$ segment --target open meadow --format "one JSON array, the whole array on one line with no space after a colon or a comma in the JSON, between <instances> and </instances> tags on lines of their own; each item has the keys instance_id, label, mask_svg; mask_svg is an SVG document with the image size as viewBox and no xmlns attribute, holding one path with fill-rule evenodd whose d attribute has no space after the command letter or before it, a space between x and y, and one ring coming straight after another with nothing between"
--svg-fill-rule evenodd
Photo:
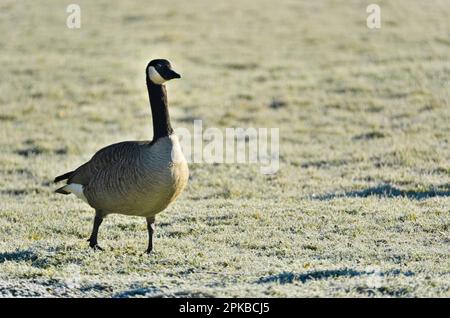
<instances>
[{"instance_id":1,"label":"open meadow","mask_svg":"<svg viewBox=\"0 0 450 318\"><path fill-rule=\"evenodd\" d=\"M450 0L421 1L375 1L381 8L381 29L368 29L366 8L372 1L229 0L225 1L101 1L73 0L81 7L81 29L69 29L66 25L68 1L0 1L0 296L65 297L423 297L450 297ZM157 218L154 254L145 255L147 236L145 218L111 215L104 221L98 238L105 252L90 251L87 241L92 227L93 209L76 197L57 195L53 178L86 162L100 148L119 141L152 139L151 117L145 82L145 66L152 57L169 59L183 77L167 85L172 125L192 130L194 120L201 119L204 127L279 128L280 167L276 175L262 175L259 164L190 164L190 182L181 197Z\"/></svg>"}]
</instances>

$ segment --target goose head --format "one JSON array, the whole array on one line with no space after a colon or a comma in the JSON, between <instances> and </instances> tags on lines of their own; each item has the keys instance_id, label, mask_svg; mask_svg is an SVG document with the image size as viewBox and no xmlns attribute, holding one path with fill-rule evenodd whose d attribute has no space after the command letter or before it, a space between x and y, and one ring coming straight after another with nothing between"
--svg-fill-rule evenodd
<instances>
[{"instance_id":1,"label":"goose head","mask_svg":"<svg viewBox=\"0 0 450 318\"><path fill-rule=\"evenodd\" d=\"M172 69L170 62L164 59L155 59L150 61L146 69L146 74L148 78L152 83L157 85L161 85L168 81L172 79L181 78L180 74L179 74Z\"/></svg>"}]
</instances>

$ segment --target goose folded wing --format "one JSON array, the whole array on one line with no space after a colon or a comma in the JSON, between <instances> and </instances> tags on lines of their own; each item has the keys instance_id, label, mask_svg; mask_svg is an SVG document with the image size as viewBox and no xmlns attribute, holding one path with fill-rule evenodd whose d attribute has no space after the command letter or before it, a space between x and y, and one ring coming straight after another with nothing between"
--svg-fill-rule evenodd
<instances>
[{"instance_id":1,"label":"goose folded wing","mask_svg":"<svg viewBox=\"0 0 450 318\"><path fill-rule=\"evenodd\" d=\"M133 141L127 141L113 144L101 149L87 162L76 169L69 179L67 183L75 183L83 185L89 184L91 178L101 171L106 171L114 166L132 164L131 161L135 161L139 156L140 147L144 144L150 143L149 142Z\"/></svg>"}]
</instances>

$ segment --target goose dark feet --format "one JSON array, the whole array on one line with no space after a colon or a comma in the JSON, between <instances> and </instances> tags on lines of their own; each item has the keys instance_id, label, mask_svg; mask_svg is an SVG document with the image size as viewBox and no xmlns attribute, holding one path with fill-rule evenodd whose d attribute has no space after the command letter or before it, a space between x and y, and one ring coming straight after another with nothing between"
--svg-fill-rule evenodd
<instances>
[{"instance_id":1,"label":"goose dark feet","mask_svg":"<svg viewBox=\"0 0 450 318\"><path fill-rule=\"evenodd\" d=\"M99 246L97 242L91 242L91 239L86 240L89 241L89 247L96 251L104 251L104 249L103 248Z\"/></svg>"},{"instance_id":2,"label":"goose dark feet","mask_svg":"<svg viewBox=\"0 0 450 318\"><path fill-rule=\"evenodd\" d=\"M92 232L90 237L87 241L89 242L89 245L92 249L97 250L103 251L103 247L102 249L98 244L97 240L99 228L103 220L104 219L97 214L94 219L94 223Z\"/></svg>"},{"instance_id":3,"label":"goose dark feet","mask_svg":"<svg viewBox=\"0 0 450 318\"><path fill-rule=\"evenodd\" d=\"M148 217L147 220L147 227L149 238L148 247L146 251L146 254L151 254L153 249L153 237L155 230L155 218L153 217Z\"/></svg>"}]
</instances>

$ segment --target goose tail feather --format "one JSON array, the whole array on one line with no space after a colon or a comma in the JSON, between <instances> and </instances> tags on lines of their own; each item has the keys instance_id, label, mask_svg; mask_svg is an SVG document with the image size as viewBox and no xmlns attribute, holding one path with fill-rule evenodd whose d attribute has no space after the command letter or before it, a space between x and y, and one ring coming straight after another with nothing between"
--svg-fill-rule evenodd
<instances>
[{"instance_id":1,"label":"goose tail feather","mask_svg":"<svg viewBox=\"0 0 450 318\"><path fill-rule=\"evenodd\" d=\"M67 186L62 186L64 187L61 187L55 190L55 193L58 193L66 195L70 194L72 192L70 192L65 189L66 187Z\"/></svg>"},{"instance_id":2,"label":"goose tail feather","mask_svg":"<svg viewBox=\"0 0 450 318\"><path fill-rule=\"evenodd\" d=\"M58 176L54 179L55 184L56 183L63 180L70 178L70 177L74 172L75 171L72 171L68 172L62 175Z\"/></svg>"}]
</instances>

